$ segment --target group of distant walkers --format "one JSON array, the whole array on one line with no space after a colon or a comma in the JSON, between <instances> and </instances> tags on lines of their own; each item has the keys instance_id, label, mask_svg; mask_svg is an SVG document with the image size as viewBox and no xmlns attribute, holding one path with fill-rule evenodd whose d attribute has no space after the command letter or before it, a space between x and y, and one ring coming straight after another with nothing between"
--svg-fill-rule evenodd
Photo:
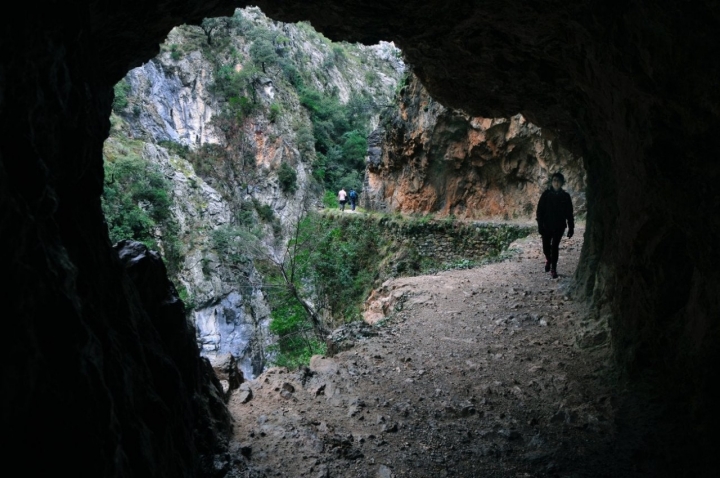
<instances>
[{"instance_id":1,"label":"group of distant walkers","mask_svg":"<svg viewBox=\"0 0 720 478\"><path fill-rule=\"evenodd\" d=\"M349 193L344 190L346 189L342 188L338 193L338 199L341 211L344 211L346 204L349 200L352 211L355 211L356 206L358 198L358 195L355 189L351 188Z\"/></svg>"},{"instance_id":2,"label":"group of distant walkers","mask_svg":"<svg viewBox=\"0 0 720 478\"><path fill-rule=\"evenodd\" d=\"M549 272L553 279L558 278L557 266L560 242L567 228L567 237L571 238L574 233L574 217L572 201L569 193L562 189L566 179L562 173L556 172L551 177L550 185L542 194L537 205L536 216L538 231L542 239L542 246L545 259L545 272ZM349 193L342 187L338 193L339 206L341 211L345 211L345 205L349 200L351 209L354 212L357 203L358 195L356 191L351 188Z\"/></svg>"}]
</instances>

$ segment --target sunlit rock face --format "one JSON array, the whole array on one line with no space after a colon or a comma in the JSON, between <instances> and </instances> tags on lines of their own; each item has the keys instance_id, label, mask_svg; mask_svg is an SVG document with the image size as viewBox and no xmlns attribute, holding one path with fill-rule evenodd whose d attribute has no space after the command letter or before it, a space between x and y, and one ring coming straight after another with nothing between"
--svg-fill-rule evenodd
<instances>
[{"instance_id":1,"label":"sunlit rock face","mask_svg":"<svg viewBox=\"0 0 720 478\"><path fill-rule=\"evenodd\" d=\"M246 379L254 378L265 368L270 354L265 352L273 339L269 331L270 312L261 287L263 280L241 243L227 238L237 234L238 216L246 216L260 204L272 208L274 225L257 218L253 227L263 227L267 254L282 254L290 225L302 214L307 195L320 202L311 174L313 151L301 143L303 126L309 132L313 127L298 97L298 90L270 69L255 79L252 95L257 104L253 111L245 115L238 130L231 131L220 119L227 110L227 95L217 89L219 65L239 72L253 67L251 46L260 35L255 30L280 34L284 40L277 45L286 61L300 61L306 84L346 102L354 95L368 95L377 103L388 104L404 69L397 48L386 42L375 45L346 45L349 61L333 61L333 50L326 38L304 25L273 22L255 7L237 10L232 18L225 18L213 32L213 44L200 27L185 25L172 29L156 57L129 72L117 87L122 99L115 104L110 138L106 142L106 158L110 161L131 142L139 157L158 166L172 185L169 195L172 199L171 213L177 224L177 231L157 230L158 247L163 253L175 244L180 253L171 279L183 293L190 318L195 323L200 351L215 367L231 354ZM235 161L188 160L190 150L196 153L210 144L239 154L229 154ZM295 169L297 176L293 192L282 189L277 173L282 163ZM272 106L282 113L270 116Z\"/></svg>"},{"instance_id":2,"label":"sunlit rock face","mask_svg":"<svg viewBox=\"0 0 720 478\"><path fill-rule=\"evenodd\" d=\"M550 139L543 136L541 129L530 123L521 115L497 119L469 116L461 111L445 108L432 99L415 76L411 76L407 85L400 91L398 110L385 113L380 130L370 135L374 142L369 151L363 206L378 210L432 214L470 219L533 219L537 202L552 173L562 172L566 179L565 189L572 195L576 216L585 215L585 174L581 160Z\"/></svg>"},{"instance_id":3,"label":"sunlit rock face","mask_svg":"<svg viewBox=\"0 0 720 478\"><path fill-rule=\"evenodd\" d=\"M432 96L445 105L490 118L521 114L533 124L556 133L558 140L584 159L587 175L588 222L581 264L576 275L579 293L591 299L597 314L610 318L615 356L632 383L648 380L667 421L648 453L663 456L667 475L712 476L714 432L718 429L717 393L720 331L720 196L719 179L720 78L719 6L712 1L608 4L600 2L480 2L424 0L413 2L334 1L296 2L269 0L256 2L270 17L285 21L304 19L334 39L396 42ZM173 26L213 15L230 15L237 2L195 0L93 3L40 1L18 4L19 12L0 19L0 132L0 261L9 280L3 292L9 342L3 349L2 425L8 466L19 462L27 476L72 471L75 476L195 476L202 444L192 438L199 414L173 414L182 431L170 441L162 420L154 422L160 431L142 442L128 441L123 429L144 429L145 421L158 420L156 410L192 403L159 336L134 332L150 320L110 246L101 211L102 143L108 134L113 85L131 69L157 55L158 46ZM148 379L146 355L167 366L162 383ZM620 414L622 429L635 429L633 414ZM59 440L49 430L72 430L75 440ZM175 384L176 394L156 394L153 389ZM125 372L126 362L137 363L136 373Z\"/></svg>"},{"instance_id":4,"label":"sunlit rock face","mask_svg":"<svg viewBox=\"0 0 720 478\"><path fill-rule=\"evenodd\" d=\"M149 135L153 141L171 141L188 146L205 143L218 144L220 139L216 130L209 126L211 118L220 112L206 86L212 81L211 72L212 67L197 51L170 65L158 61L151 61L130 71L126 78L134 91L140 91L148 101L142 108L137 108L137 120L128 124L138 127L132 132L137 136Z\"/></svg>"}]
</instances>

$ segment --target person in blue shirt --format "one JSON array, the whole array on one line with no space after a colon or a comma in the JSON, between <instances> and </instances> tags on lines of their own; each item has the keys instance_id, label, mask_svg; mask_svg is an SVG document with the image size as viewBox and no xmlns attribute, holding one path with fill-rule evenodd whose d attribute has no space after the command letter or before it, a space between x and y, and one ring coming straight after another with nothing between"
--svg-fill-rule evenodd
<instances>
[{"instance_id":1,"label":"person in blue shirt","mask_svg":"<svg viewBox=\"0 0 720 478\"><path fill-rule=\"evenodd\" d=\"M352 211L356 210L355 209L358 198L358 194L352 187L349 193L349 197L351 208Z\"/></svg>"},{"instance_id":2,"label":"person in blue shirt","mask_svg":"<svg viewBox=\"0 0 720 478\"><path fill-rule=\"evenodd\" d=\"M557 172L552 175L551 182L551 187L543 192L537 206L536 218L538 226L538 231L542 238L543 251L546 258L545 271L550 272L553 279L558 278L557 267L560 241L567 226L567 237L571 238L574 233L574 220L573 207L570 195L562 189L565 179L562 173Z\"/></svg>"}]
</instances>

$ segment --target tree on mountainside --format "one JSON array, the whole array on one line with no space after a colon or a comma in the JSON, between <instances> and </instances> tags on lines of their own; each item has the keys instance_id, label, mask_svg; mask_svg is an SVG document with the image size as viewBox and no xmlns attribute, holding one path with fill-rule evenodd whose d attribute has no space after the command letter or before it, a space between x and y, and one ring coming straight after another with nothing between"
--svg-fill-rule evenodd
<instances>
[{"instance_id":1,"label":"tree on mountainside","mask_svg":"<svg viewBox=\"0 0 720 478\"><path fill-rule=\"evenodd\" d=\"M294 313L301 309L305 315L305 320L309 322L317 339L323 341L329 332L318 311L310 299L312 292L312 287L308 288L308 284L301 272L308 266L302 262L304 257L300 252L308 247L312 247L310 238L300 238L301 227L310 207L310 198L307 193L301 200L302 206L298 216L290 228L290 238L282 252L278 253L267 247L253 231L247 230L241 232L242 236L241 242L245 248L245 254L250 257L263 269L271 290L269 294L271 302L276 303L274 309L285 309Z\"/></svg>"},{"instance_id":2,"label":"tree on mountainside","mask_svg":"<svg viewBox=\"0 0 720 478\"><path fill-rule=\"evenodd\" d=\"M216 30L225 25L225 18L206 18L202 20L200 27L206 35L208 45L211 46L213 45L212 33Z\"/></svg>"},{"instance_id":3,"label":"tree on mountainside","mask_svg":"<svg viewBox=\"0 0 720 478\"><path fill-rule=\"evenodd\" d=\"M278 56L273 45L268 39L260 38L252 43L250 50L250 54L254 62L259 65L264 73L267 73L266 67L277 64Z\"/></svg>"}]
</instances>

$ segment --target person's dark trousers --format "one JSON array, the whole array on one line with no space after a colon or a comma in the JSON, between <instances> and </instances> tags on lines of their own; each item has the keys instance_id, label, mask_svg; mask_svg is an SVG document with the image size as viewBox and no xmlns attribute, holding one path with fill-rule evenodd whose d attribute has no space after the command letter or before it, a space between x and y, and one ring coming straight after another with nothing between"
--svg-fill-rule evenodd
<instances>
[{"instance_id":1,"label":"person's dark trousers","mask_svg":"<svg viewBox=\"0 0 720 478\"><path fill-rule=\"evenodd\" d=\"M344 211L346 201L339 201L340 205L341 212L342 211Z\"/></svg>"},{"instance_id":2,"label":"person's dark trousers","mask_svg":"<svg viewBox=\"0 0 720 478\"><path fill-rule=\"evenodd\" d=\"M354 211L356 206L356 204L355 200L351 199L350 202L351 206L351 210Z\"/></svg>"},{"instance_id":3,"label":"person's dark trousers","mask_svg":"<svg viewBox=\"0 0 720 478\"><path fill-rule=\"evenodd\" d=\"M559 252L559 244L564 232L565 229L554 231L542 235L543 252L547 260L550 262L552 271L556 270Z\"/></svg>"}]
</instances>

